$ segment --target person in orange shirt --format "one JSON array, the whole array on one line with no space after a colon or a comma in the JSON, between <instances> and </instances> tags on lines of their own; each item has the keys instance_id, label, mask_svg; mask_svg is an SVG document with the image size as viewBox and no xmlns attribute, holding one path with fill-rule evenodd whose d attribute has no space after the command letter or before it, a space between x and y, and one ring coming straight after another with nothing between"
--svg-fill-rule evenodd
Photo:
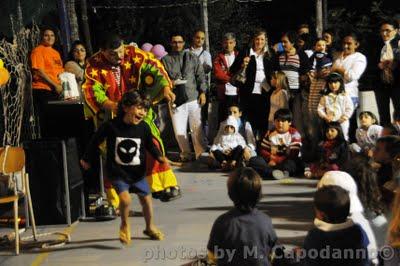
<instances>
[{"instance_id":1,"label":"person in orange shirt","mask_svg":"<svg viewBox=\"0 0 400 266\"><path fill-rule=\"evenodd\" d=\"M44 134L45 122L44 112L46 103L51 100L56 100L62 91L61 83L58 77L60 73L64 72L63 65L59 52L52 48L55 42L55 34L53 30L49 28L44 28L42 31L42 38L40 44L31 51L31 65L33 74L32 87L34 106L36 115L39 120L38 122L41 134L42 135Z\"/></svg>"}]
</instances>

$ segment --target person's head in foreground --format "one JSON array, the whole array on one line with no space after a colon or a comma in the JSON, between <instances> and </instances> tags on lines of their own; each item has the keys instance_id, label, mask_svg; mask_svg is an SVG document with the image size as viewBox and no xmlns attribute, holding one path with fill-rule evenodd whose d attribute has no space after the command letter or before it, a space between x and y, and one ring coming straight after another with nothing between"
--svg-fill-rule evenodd
<instances>
[{"instance_id":1,"label":"person's head in foreground","mask_svg":"<svg viewBox=\"0 0 400 266\"><path fill-rule=\"evenodd\" d=\"M360 200L358 196L358 190L357 185L353 178L347 173L342 171L327 171L323 176L319 182L317 186L319 189L326 186L339 186L347 192L350 199L350 213L361 212L364 210Z\"/></svg>"},{"instance_id":2,"label":"person's head in foreground","mask_svg":"<svg viewBox=\"0 0 400 266\"><path fill-rule=\"evenodd\" d=\"M325 186L317 190L314 196L314 203L316 218L327 223L332 224L340 224L346 222L349 214L350 208L350 202L349 193L344 189L338 186L331 185Z\"/></svg>"},{"instance_id":3,"label":"person's head in foreground","mask_svg":"<svg viewBox=\"0 0 400 266\"><path fill-rule=\"evenodd\" d=\"M239 168L230 174L227 182L228 194L230 198L233 202L236 208L244 212L248 212L252 211L260 200L262 191L261 178L252 168L245 167L243 168Z\"/></svg>"}]
</instances>

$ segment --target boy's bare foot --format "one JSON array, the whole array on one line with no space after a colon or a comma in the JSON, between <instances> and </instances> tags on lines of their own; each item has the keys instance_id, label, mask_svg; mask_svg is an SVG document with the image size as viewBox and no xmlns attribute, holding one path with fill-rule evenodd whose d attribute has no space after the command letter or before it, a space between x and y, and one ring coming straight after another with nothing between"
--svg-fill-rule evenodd
<instances>
[{"instance_id":1,"label":"boy's bare foot","mask_svg":"<svg viewBox=\"0 0 400 266\"><path fill-rule=\"evenodd\" d=\"M130 226L128 225L122 225L120 226L119 235L119 239L122 244L126 245L130 245L132 241L131 240Z\"/></svg>"},{"instance_id":2,"label":"boy's bare foot","mask_svg":"<svg viewBox=\"0 0 400 266\"><path fill-rule=\"evenodd\" d=\"M162 231L156 227L152 227L143 231L143 235L144 234L148 236L153 240L163 240L165 236L164 235Z\"/></svg>"}]
</instances>

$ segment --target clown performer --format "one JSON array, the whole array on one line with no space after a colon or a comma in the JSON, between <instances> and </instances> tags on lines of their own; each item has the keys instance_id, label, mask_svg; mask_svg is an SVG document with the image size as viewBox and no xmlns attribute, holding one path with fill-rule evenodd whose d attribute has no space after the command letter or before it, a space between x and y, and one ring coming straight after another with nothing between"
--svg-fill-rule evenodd
<instances>
[{"instance_id":1,"label":"clown performer","mask_svg":"<svg viewBox=\"0 0 400 266\"><path fill-rule=\"evenodd\" d=\"M154 105L164 98L168 101L174 102L175 98L175 94L171 91L171 82L161 62L154 58L151 54L133 46L124 45L122 39L117 35L113 33L107 34L103 33L104 38L100 43L100 51L95 54L89 59L85 72L86 80L82 87L83 93L85 100L85 115L87 119L93 118L96 128L103 122L109 119L116 113L118 103L125 92L131 90L136 90L150 96ZM181 197L181 192L174 174L168 163L161 164L147 153L146 171L147 179L151 188L153 197L165 202ZM153 141L160 150L165 154L163 143L160 137L160 133L154 122L156 116L151 108L144 120L150 126L153 137ZM119 198L109 182L105 176L105 186L108 200L117 210L119 203ZM99 146L102 152L104 158L105 147Z\"/></svg>"}]
</instances>

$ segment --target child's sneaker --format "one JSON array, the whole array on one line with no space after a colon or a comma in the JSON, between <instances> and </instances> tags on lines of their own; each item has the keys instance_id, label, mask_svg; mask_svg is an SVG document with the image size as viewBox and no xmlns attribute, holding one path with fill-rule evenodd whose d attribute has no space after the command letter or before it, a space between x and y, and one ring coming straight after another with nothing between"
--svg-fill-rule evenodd
<instances>
[{"instance_id":1,"label":"child's sneaker","mask_svg":"<svg viewBox=\"0 0 400 266\"><path fill-rule=\"evenodd\" d=\"M277 180L280 180L285 178L289 178L289 173L288 171L274 170L273 169L272 174L273 178Z\"/></svg>"},{"instance_id":2,"label":"child's sneaker","mask_svg":"<svg viewBox=\"0 0 400 266\"><path fill-rule=\"evenodd\" d=\"M152 229L154 230L144 230L143 233L144 234L148 236L153 240L163 240L164 238L164 234L157 228Z\"/></svg>"},{"instance_id":3,"label":"child's sneaker","mask_svg":"<svg viewBox=\"0 0 400 266\"><path fill-rule=\"evenodd\" d=\"M310 168L308 167L306 167L304 171L304 177L309 179L312 178L312 173Z\"/></svg>"}]
</instances>

